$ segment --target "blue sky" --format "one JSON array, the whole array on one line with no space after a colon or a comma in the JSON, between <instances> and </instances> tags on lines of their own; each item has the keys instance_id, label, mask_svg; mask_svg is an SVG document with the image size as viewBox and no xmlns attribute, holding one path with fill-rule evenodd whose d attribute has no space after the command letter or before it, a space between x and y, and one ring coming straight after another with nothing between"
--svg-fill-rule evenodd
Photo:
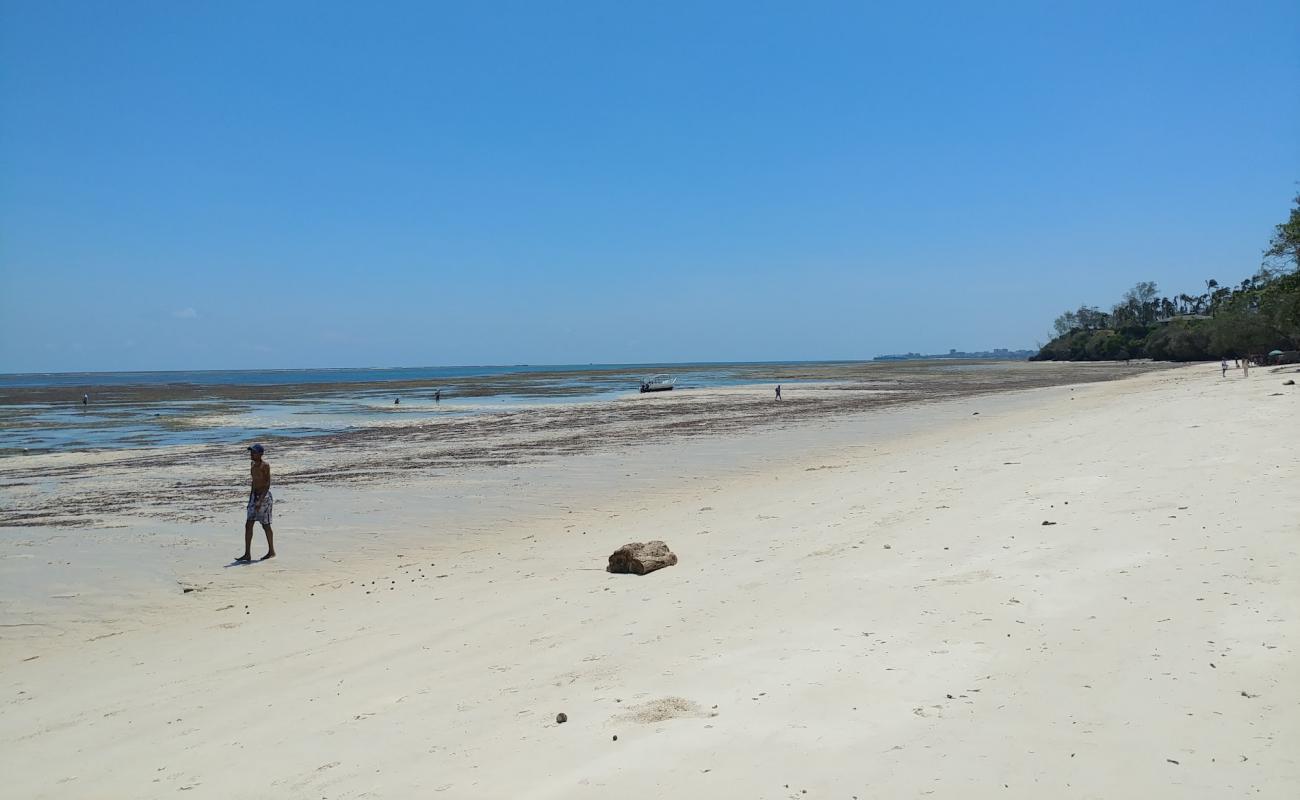
<instances>
[{"instance_id":1,"label":"blue sky","mask_svg":"<svg viewBox=\"0 0 1300 800\"><path fill-rule=\"evenodd\" d=\"M1233 282L1255 270L1272 225L1284 219L1300 178L1300 3L1282 2L658 3L80 3L4 1L0 27L0 371L26 371L853 358L894 351L1033 346L1061 310L1084 302L1108 305L1136 280L1155 279L1165 291L1193 291L1209 276Z\"/></svg>"}]
</instances>

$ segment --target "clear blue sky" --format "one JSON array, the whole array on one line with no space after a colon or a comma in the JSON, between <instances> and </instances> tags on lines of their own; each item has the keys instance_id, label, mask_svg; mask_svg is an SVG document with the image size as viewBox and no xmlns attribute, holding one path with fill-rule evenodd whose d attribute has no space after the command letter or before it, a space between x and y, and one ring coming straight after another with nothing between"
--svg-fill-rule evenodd
<instances>
[{"instance_id":1,"label":"clear blue sky","mask_svg":"<svg viewBox=\"0 0 1300 800\"><path fill-rule=\"evenodd\" d=\"M1234 282L1254 271L1273 225L1285 217L1300 178L1300 2L640 3L2 2L0 23L0 371L857 358L891 351L1026 347L1046 339L1056 313L1084 302L1108 305L1136 280L1155 279L1166 291L1195 291L1208 276Z\"/></svg>"}]
</instances>

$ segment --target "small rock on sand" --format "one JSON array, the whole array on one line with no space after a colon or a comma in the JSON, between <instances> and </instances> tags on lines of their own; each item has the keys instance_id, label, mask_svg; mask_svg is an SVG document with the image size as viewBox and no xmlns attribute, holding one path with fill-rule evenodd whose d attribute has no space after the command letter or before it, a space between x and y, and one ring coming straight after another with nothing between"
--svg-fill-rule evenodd
<instances>
[{"instance_id":1,"label":"small rock on sand","mask_svg":"<svg viewBox=\"0 0 1300 800\"><path fill-rule=\"evenodd\" d=\"M642 575L659 569L677 564L678 558L663 541L655 540L644 543L635 542L624 545L609 556L607 570L611 573L628 573Z\"/></svg>"},{"instance_id":2,"label":"small rock on sand","mask_svg":"<svg viewBox=\"0 0 1300 800\"><path fill-rule=\"evenodd\" d=\"M556 724L562 724L568 721L567 715L562 712L557 714L556 719Z\"/></svg>"}]
</instances>

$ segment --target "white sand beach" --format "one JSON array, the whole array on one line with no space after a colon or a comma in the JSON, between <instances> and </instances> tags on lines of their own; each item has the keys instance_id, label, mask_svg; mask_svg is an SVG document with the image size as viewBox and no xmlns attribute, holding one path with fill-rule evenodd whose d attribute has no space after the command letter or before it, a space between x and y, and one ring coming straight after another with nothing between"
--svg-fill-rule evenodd
<instances>
[{"instance_id":1,"label":"white sand beach","mask_svg":"<svg viewBox=\"0 0 1300 800\"><path fill-rule=\"evenodd\" d=\"M0 656L0 795L17 798L864 798L1291 798L1300 784L1300 417L1297 391L1263 369L1234 380L1203 364L1115 381L937 401L493 467L345 486L302 482L276 489L277 560L224 569L241 547L242 504L223 521L112 519L113 528L8 527L0 538L0 579L7 584ZM662 538L681 562L647 576L609 575L602 567L618 545Z\"/></svg>"}]
</instances>

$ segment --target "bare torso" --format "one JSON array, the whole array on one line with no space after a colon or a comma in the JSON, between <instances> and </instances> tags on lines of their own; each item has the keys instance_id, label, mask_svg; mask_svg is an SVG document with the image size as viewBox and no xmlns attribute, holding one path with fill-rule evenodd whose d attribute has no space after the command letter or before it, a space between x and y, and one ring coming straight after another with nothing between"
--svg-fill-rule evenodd
<instances>
[{"instance_id":1,"label":"bare torso","mask_svg":"<svg viewBox=\"0 0 1300 800\"><path fill-rule=\"evenodd\" d=\"M254 495L259 496L269 491L271 479L269 464L263 461L251 464L251 488Z\"/></svg>"}]
</instances>

